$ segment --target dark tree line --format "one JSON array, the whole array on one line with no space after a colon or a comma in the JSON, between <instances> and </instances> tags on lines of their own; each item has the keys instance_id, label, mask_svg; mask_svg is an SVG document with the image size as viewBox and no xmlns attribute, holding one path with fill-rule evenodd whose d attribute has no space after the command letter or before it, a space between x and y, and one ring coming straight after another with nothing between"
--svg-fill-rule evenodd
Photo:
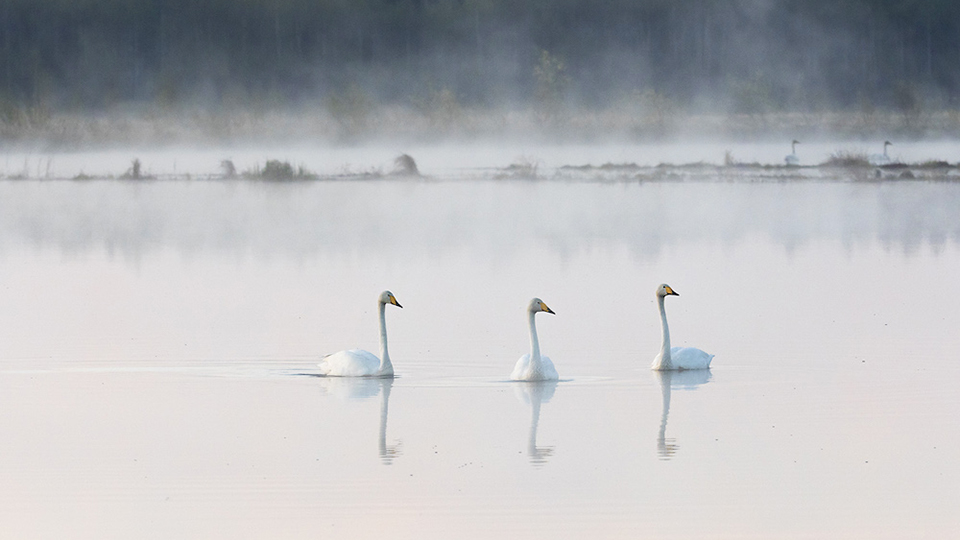
<instances>
[{"instance_id":1,"label":"dark tree line","mask_svg":"<svg viewBox=\"0 0 960 540\"><path fill-rule=\"evenodd\" d=\"M581 106L600 105L626 92L651 89L688 105L745 107L759 100L776 109L795 110L818 107L854 107L865 102L882 107L908 107L918 100L951 107L960 88L960 2L953 0L167 0L0 0L0 102L19 105L39 105L66 110L104 107L125 103L197 103L212 106L265 100L281 104L316 100L354 87L382 101L407 101L430 89L449 89L461 103L488 105L505 102L523 104L535 98L535 67L543 49L564 62L564 99Z\"/></svg>"}]
</instances>

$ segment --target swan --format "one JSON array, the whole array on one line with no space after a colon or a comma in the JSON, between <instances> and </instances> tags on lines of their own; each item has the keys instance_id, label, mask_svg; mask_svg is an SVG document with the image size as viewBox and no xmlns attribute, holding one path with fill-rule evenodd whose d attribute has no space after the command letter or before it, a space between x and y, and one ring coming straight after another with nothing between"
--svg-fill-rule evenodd
<instances>
[{"instance_id":1,"label":"swan","mask_svg":"<svg viewBox=\"0 0 960 540\"><path fill-rule=\"evenodd\" d=\"M655 370L675 370L708 369L711 361L714 356L696 348L688 347L671 347L668 326L664 306L664 298L670 295L680 296L668 284L661 284L657 289L656 293L662 325L662 334L663 338L661 351L655 358L651 367Z\"/></svg>"},{"instance_id":2,"label":"swan","mask_svg":"<svg viewBox=\"0 0 960 540\"><path fill-rule=\"evenodd\" d=\"M801 143L798 141L793 139L792 144L792 153L784 158L785 162L788 167L795 167L800 165L800 160L796 152L796 145Z\"/></svg>"},{"instance_id":3,"label":"swan","mask_svg":"<svg viewBox=\"0 0 960 540\"><path fill-rule=\"evenodd\" d=\"M342 377L394 377L394 370L388 354L385 320L385 305L390 304L402 308L391 291L383 291L380 295L378 300L380 333L380 342L381 358L367 351L359 349L354 349L342 351L328 355L318 364L322 375Z\"/></svg>"},{"instance_id":4,"label":"swan","mask_svg":"<svg viewBox=\"0 0 960 540\"><path fill-rule=\"evenodd\" d=\"M885 141L883 148L883 154L872 154L869 158L869 162L873 165L883 165L891 163L891 160L888 154L888 146L894 145L889 141Z\"/></svg>"},{"instance_id":5,"label":"swan","mask_svg":"<svg viewBox=\"0 0 960 540\"><path fill-rule=\"evenodd\" d=\"M547 357L541 357L538 338L535 323L535 314L542 311L551 314L555 314L540 298L533 298L530 302L527 309L528 314L531 345L531 353L525 355L518 359L511 375L511 380L524 381L558 380L559 376L551 360Z\"/></svg>"}]
</instances>

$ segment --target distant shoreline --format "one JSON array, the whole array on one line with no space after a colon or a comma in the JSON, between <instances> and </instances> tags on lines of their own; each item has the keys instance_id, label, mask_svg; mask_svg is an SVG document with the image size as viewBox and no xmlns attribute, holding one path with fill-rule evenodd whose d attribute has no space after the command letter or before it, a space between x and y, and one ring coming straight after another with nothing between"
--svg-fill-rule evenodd
<instances>
[{"instance_id":1,"label":"distant shoreline","mask_svg":"<svg viewBox=\"0 0 960 540\"><path fill-rule=\"evenodd\" d=\"M686 164L659 164L655 166L642 166L631 163L591 165L564 165L552 170L543 171L516 163L504 167L466 168L452 174L434 175L407 174L395 171L385 172L379 169L331 174L318 174L302 169L285 176L274 176L257 169L235 174L198 174L189 172L160 174L123 172L118 174L86 174L81 172L71 176L58 175L0 174L0 182L34 181L67 181L71 182L100 181L150 182L157 181L202 181L285 183L323 182L435 182L488 181L508 183L520 182L623 183L711 183L852 182L960 181L960 163L933 162L917 163L894 163L877 166L867 164L841 165L826 164L798 166L774 165L754 163L720 164L697 162Z\"/></svg>"}]
</instances>

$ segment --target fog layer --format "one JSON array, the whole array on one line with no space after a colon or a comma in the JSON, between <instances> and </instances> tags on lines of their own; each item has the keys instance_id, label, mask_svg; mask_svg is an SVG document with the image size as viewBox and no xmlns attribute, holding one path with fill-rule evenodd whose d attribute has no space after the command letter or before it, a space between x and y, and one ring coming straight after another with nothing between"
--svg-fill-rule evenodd
<instances>
[{"instance_id":1,"label":"fog layer","mask_svg":"<svg viewBox=\"0 0 960 540\"><path fill-rule=\"evenodd\" d=\"M923 182L875 184L812 183L782 184L612 184L503 182L401 183L386 181L285 183L279 184L220 181L173 181L142 183L108 181L81 182L16 181L0 183L0 258L7 250L54 250L66 253L107 252L132 259L159 250L173 250L187 257L212 250L232 254L302 258L348 256L362 246L390 257L442 257L467 249L487 253L493 261L524 250L546 248L560 256L588 249L623 249L640 258L650 257L680 241L730 246L760 235L789 250L813 242L841 242L848 247L879 244L907 252L929 246L936 250L960 241L960 228L951 213L960 201L960 185Z\"/></svg>"}]
</instances>

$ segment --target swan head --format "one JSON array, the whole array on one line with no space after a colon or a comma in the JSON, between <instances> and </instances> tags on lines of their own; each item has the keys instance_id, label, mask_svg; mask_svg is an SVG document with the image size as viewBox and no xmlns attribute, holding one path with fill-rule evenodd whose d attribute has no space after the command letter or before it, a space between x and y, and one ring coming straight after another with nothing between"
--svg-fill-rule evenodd
<instances>
[{"instance_id":1,"label":"swan head","mask_svg":"<svg viewBox=\"0 0 960 540\"><path fill-rule=\"evenodd\" d=\"M657 288L656 295L659 298L663 298L666 296L672 295L679 296L679 293L675 292L668 284L662 284Z\"/></svg>"},{"instance_id":2,"label":"swan head","mask_svg":"<svg viewBox=\"0 0 960 540\"><path fill-rule=\"evenodd\" d=\"M389 291L384 291L380 294L379 301L380 304L391 304L396 306L402 308L393 293Z\"/></svg>"},{"instance_id":3,"label":"swan head","mask_svg":"<svg viewBox=\"0 0 960 540\"><path fill-rule=\"evenodd\" d=\"M797 140L793 140L792 143L793 145L800 144L801 144L801 142Z\"/></svg>"},{"instance_id":4,"label":"swan head","mask_svg":"<svg viewBox=\"0 0 960 540\"><path fill-rule=\"evenodd\" d=\"M886 149L887 146L891 146L894 144L888 140L884 142L884 148Z\"/></svg>"},{"instance_id":5,"label":"swan head","mask_svg":"<svg viewBox=\"0 0 960 540\"><path fill-rule=\"evenodd\" d=\"M551 314L555 314L541 299L537 298L533 298L530 302L528 306L528 312L535 313L543 311Z\"/></svg>"}]
</instances>

